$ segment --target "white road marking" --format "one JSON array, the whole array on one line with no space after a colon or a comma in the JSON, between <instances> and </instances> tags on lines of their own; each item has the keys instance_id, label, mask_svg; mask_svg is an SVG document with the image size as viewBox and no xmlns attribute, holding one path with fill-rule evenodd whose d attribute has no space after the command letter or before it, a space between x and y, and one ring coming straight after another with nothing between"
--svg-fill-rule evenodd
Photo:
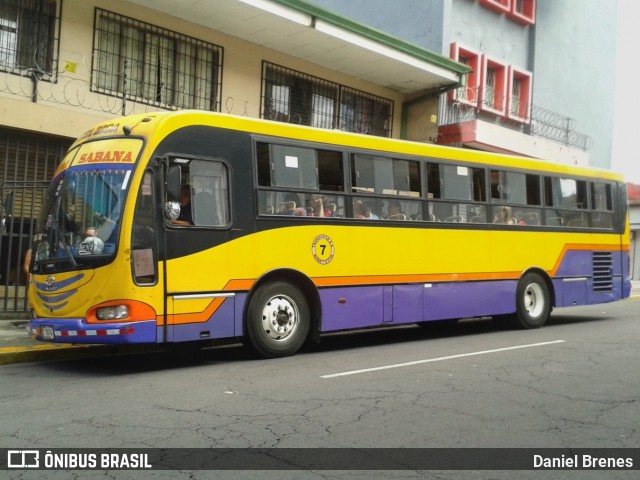
<instances>
[{"instance_id":1,"label":"white road marking","mask_svg":"<svg viewBox=\"0 0 640 480\"><path fill-rule=\"evenodd\" d=\"M388 365L370 368L323 375L320 377L326 379L352 375L396 368L411 366L420 364L436 362L460 358L481 355L501 352L526 348L536 347L556 344L565 343L565 340L556 340L554 341L544 342L500 348L460 354L442 357L420 360L397 364Z\"/></svg>"}]
</instances>

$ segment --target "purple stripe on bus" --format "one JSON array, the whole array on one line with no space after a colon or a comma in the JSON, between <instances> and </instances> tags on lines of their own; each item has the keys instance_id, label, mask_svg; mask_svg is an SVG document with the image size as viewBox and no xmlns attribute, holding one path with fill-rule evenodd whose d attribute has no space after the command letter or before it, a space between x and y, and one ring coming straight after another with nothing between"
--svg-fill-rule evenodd
<instances>
[{"instance_id":1,"label":"purple stripe on bus","mask_svg":"<svg viewBox=\"0 0 640 480\"><path fill-rule=\"evenodd\" d=\"M380 286L329 288L319 291L323 307L322 332L398 324L496 314L515 312L515 291L517 282L513 280L504 281L431 283L393 286Z\"/></svg>"},{"instance_id":2,"label":"purple stripe on bus","mask_svg":"<svg viewBox=\"0 0 640 480\"><path fill-rule=\"evenodd\" d=\"M593 251L589 250L570 250L566 252L561 264L556 272L556 277L577 276L590 276L593 274L594 264ZM623 273L623 269L626 269L626 263L628 255L626 251L614 251L606 253L611 253L612 266L612 274L619 275Z\"/></svg>"}]
</instances>

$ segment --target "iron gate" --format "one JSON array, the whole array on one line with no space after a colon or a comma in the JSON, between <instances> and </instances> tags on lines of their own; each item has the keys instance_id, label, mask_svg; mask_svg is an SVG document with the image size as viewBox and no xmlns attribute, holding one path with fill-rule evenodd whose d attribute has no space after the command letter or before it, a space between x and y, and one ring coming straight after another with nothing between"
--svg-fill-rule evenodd
<instances>
[{"instance_id":1,"label":"iron gate","mask_svg":"<svg viewBox=\"0 0 640 480\"><path fill-rule=\"evenodd\" d=\"M35 228L35 220L38 214L35 205L42 202L35 202L34 199L41 199L48 182L14 182L6 182L0 186L0 198L2 198L2 216L0 220L0 228L2 232L0 239L0 277L2 284L1 289L0 312L28 312L27 296L25 290L28 277L26 270L25 259L27 252L31 247L31 241ZM32 201L24 201L28 199Z\"/></svg>"},{"instance_id":2,"label":"iron gate","mask_svg":"<svg viewBox=\"0 0 640 480\"><path fill-rule=\"evenodd\" d=\"M43 136L27 135L10 130L0 129L0 318L9 319L26 316L29 311L29 305L26 293L26 285L29 277L24 271L25 256L30 247L37 220L47 186L70 143L69 141Z\"/></svg>"}]
</instances>

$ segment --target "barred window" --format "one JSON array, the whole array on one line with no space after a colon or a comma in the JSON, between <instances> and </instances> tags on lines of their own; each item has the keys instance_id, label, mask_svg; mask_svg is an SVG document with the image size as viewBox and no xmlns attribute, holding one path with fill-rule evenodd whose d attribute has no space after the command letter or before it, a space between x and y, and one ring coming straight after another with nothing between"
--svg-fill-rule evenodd
<instances>
[{"instance_id":1,"label":"barred window","mask_svg":"<svg viewBox=\"0 0 640 480\"><path fill-rule=\"evenodd\" d=\"M308 75L271 64L265 64L264 76L265 90L264 97L263 118L290 123L294 123L323 128L334 128L336 120L336 111L335 106L338 102L339 85Z\"/></svg>"},{"instance_id":2,"label":"barred window","mask_svg":"<svg viewBox=\"0 0 640 480\"><path fill-rule=\"evenodd\" d=\"M262 118L285 122L330 129L335 128L346 131L390 137L393 105L392 101L350 88L310 75L263 61L263 85Z\"/></svg>"},{"instance_id":3,"label":"barred window","mask_svg":"<svg viewBox=\"0 0 640 480\"><path fill-rule=\"evenodd\" d=\"M57 67L57 48L59 36L60 3L55 0L1 0L0 5L0 70L16 73L28 74L30 70L34 70L43 75L45 79L55 79Z\"/></svg>"},{"instance_id":4,"label":"barred window","mask_svg":"<svg viewBox=\"0 0 640 480\"><path fill-rule=\"evenodd\" d=\"M389 100L366 93L344 87L342 91L340 125L341 130L365 134L388 137L391 137L391 126L393 102Z\"/></svg>"},{"instance_id":5,"label":"barred window","mask_svg":"<svg viewBox=\"0 0 640 480\"><path fill-rule=\"evenodd\" d=\"M220 107L221 77L223 48L218 46L133 19L96 8L92 91L120 96L140 102L167 108L191 108L218 111Z\"/></svg>"}]
</instances>

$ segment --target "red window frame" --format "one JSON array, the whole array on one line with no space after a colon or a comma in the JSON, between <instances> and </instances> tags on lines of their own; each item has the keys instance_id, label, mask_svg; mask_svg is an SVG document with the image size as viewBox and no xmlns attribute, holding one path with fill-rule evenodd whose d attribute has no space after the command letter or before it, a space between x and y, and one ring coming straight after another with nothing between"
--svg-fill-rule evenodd
<instances>
[{"instance_id":1,"label":"red window frame","mask_svg":"<svg viewBox=\"0 0 640 480\"><path fill-rule=\"evenodd\" d=\"M532 84L532 73L525 70L519 69L512 66L509 70L507 118L521 122L526 123L530 122L531 112ZM520 81L520 91L517 105L513 104L516 100L513 94L513 86L515 81Z\"/></svg>"},{"instance_id":2,"label":"red window frame","mask_svg":"<svg viewBox=\"0 0 640 480\"><path fill-rule=\"evenodd\" d=\"M515 21L523 25L531 25L535 24L536 0L512 0L510 13L510 17ZM522 6L521 11L518 10L518 6L519 2Z\"/></svg>"},{"instance_id":3,"label":"red window frame","mask_svg":"<svg viewBox=\"0 0 640 480\"><path fill-rule=\"evenodd\" d=\"M465 85L453 91L450 97L451 101L456 101L477 107L478 103L480 86L480 81L482 77L482 54L476 51L466 48L455 42L450 46L450 55L453 60L460 61L462 57L467 59L466 65L472 70L467 75Z\"/></svg>"},{"instance_id":4,"label":"red window frame","mask_svg":"<svg viewBox=\"0 0 640 480\"><path fill-rule=\"evenodd\" d=\"M480 0L480 4L485 7L498 13L508 13L512 11L512 5L512 0ZM513 3L515 3L515 0L513 0Z\"/></svg>"},{"instance_id":5,"label":"red window frame","mask_svg":"<svg viewBox=\"0 0 640 480\"><path fill-rule=\"evenodd\" d=\"M480 108L484 111L490 112L502 116L506 115L508 73L508 68L506 64L498 60L485 56L484 59L482 82ZM487 78L490 70L495 71L494 79L493 94L493 98L488 98Z\"/></svg>"}]
</instances>

